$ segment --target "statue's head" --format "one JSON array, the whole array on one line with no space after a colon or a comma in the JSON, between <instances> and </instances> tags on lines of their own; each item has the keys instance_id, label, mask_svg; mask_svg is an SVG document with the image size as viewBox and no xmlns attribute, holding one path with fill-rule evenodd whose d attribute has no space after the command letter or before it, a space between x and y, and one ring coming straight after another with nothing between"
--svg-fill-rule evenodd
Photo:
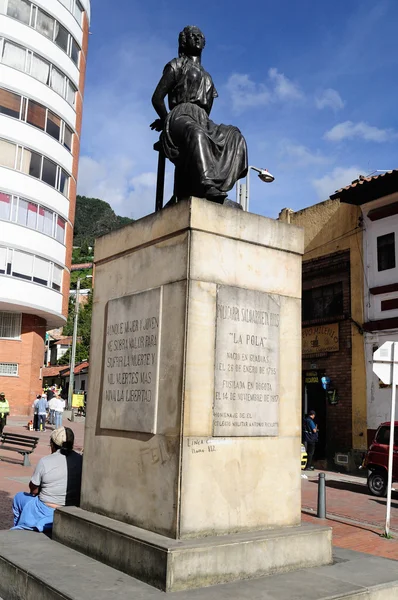
<instances>
[{"instance_id":1,"label":"statue's head","mask_svg":"<svg viewBox=\"0 0 398 600\"><path fill-rule=\"evenodd\" d=\"M179 56L183 56L186 55L191 56L200 55L205 46L205 36L199 28L195 26L186 26L183 30L179 35Z\"/></svg>"}]
</instances>

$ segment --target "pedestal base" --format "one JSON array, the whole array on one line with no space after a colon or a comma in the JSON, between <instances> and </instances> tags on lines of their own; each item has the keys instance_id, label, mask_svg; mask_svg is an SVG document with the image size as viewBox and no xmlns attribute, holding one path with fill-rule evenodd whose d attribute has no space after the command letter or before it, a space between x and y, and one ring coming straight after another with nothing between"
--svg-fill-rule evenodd
<instances>
[{"instance_id":1,"label":"pedestal base","mask_svg":"<svg viewBox=\"0 0 398 600\"><path fill-rule=\"evenodd\" d=\"M186 540L175 540L81 509L72 507L56 510L52 539L164 591L171 592L214 585L233 581L257 578L267 575L304 568L330 564L332 560L331 529L327 527L319 527L308 525Z\"/></svg>"}]
</instances>

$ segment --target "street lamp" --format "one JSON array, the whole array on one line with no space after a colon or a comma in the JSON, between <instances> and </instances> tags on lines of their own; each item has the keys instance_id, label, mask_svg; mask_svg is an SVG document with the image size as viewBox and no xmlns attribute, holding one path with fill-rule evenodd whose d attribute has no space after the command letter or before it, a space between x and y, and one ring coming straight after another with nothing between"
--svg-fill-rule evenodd
<instances>
[{"instance_id":1,"label":"street lamp","mask_svg":"<svg viewBox=\"0 0 398 600\"><path fill-rule=\"evenodd\" d=\"M93 275L89 275L82 277L78 277L77 281L76 294L74 313L74 324L72 342L72 346L70 364L70 374L68 394L68 407L71 411L71 416L70 420L74 422L73 401L74 375L75 363L76 352L77 336L78 320L79 308L79 303L80 287L81 279L92 279Z\"/></svg>"},{"instance_id":2,"label":"street lamp","mask_svg":"<svg viewBox=\"0 0 398 600\"><path fill-rule=\"evenodd\" d=\"M249 211L250 187L250 171L251 169L257 172L260 180L265 183L272 183L275 179L273 175L266 169L262 169L252 166L248 167L247 175L244 182L237 181L237 202L242 205L243 210Z\"/></svg>"}]
</instances>

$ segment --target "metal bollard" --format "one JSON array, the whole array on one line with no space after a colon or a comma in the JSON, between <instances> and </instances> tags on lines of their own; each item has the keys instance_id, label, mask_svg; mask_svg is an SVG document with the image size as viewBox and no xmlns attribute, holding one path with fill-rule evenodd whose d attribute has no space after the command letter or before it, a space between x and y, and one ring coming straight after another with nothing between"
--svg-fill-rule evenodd
<instances>
[{"instance_id":1,"label":"metal bollard","mask_svg":"<svg viewBox=\"0 0 398 600\"><path fill-rule=\"evenodd\" d=\"M326 519L326 486L325 473L320 473L318 483L318 498L317 517L321 519Z\"/></svg>"}]
</instances>

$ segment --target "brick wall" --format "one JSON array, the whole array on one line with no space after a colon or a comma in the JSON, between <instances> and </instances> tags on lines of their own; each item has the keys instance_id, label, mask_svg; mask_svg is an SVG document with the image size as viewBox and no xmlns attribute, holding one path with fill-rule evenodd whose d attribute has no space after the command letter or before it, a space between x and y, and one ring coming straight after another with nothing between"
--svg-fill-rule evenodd
<instances>
[{"instance_id":1,"label":"brick wall","mask_svg":"<svg viewBox=\"0 0 398 600\"><path fill-rule=\"evenodd\" d=\"M336 451L343 452L349 451L352 447L352 388L351 379L352 357L352 333L350 287L350 251L342 251L303 263L303 291L335 283L341 282L343 287L343 310L341 315L327 319L320 319L303 322L303 327L337 322L339 327L339 351L326 353L316 356L303 356L303 371L311 371L311 365L316 364L316 369L320 376L325 375L331 379L333 388L337 389L338 395L338 405L329 405L324 392L323 394L325 405L326 419L325 428L326 456L331 459Z\"/></svg>"},{"instance_id":2,"label":"brick wall","mask_svg":"<svg viewBox=\"0 0 398 600\"><path fill-rule=\"evenodd\" d=\"M0 391L4 392L9 402L12 415L31 415L33 402L37 394L42 392L42 382L40 378L40 370L43 365L45 332L46 328L46 321L34 315L22 314L21 340L2 340L0 346L0 362L18 363L19 367L18 377L10 377L0 376Z\"/></svg>"}]
</instances>

